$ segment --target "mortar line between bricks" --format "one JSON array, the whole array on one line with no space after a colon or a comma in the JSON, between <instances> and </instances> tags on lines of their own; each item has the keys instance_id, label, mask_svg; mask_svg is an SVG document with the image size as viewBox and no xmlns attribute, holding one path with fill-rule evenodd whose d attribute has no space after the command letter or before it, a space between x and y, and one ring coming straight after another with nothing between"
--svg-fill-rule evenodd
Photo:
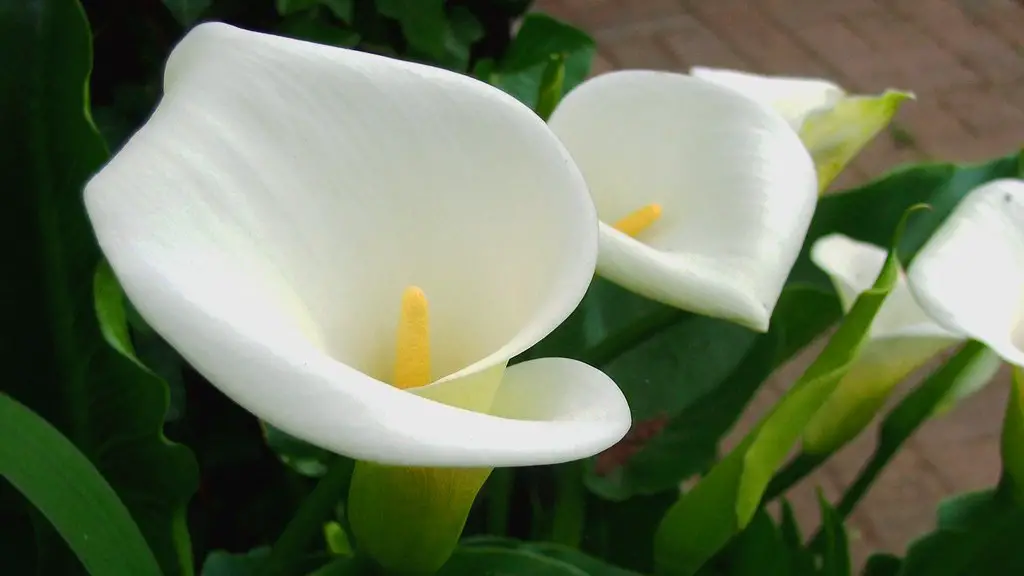
<instances>
[{"instance_id":1,"label":"mortar line between bricks","mask_svg":"<svg viewBox=\"0 0 1024 576\"><path fill-rule=\"evenodd\" d=\"M940 35L936 35L922 25L919 19L909 17L905 14L896 10L892 7L883 3L879 7L888 12L893 16L934 42L943 52L952 57L954 61L969 70L974 69L973 65L954 50L942 39ZM931 93L932 101L937 108L952 117L956 124L968 134L977 138L984 139L986 135L976 130L966 122L953 110L947 105L945 98L950 92L955 91L957 87L944 90L936 89ZM983 76L975 74L983 87L991 89L997 87ZM976 26L977 22L966 14L959 6L954 5L955 9L960 12L969 23ZM1003 40L996 35L995 40L1001 42ZM918 149L918 151L930 156L927 152Z\"/></svg>"},{"instance_id":2,"label":"mortar line between bricks","mask_svg":"<svg viewBox=\"0 0 1024 576\"><path fill-rule=\"evenodd\" d=\"M751 2L748 9L758 13L764 20L770 24L781 34L793 41L795 47L808 59L823 65L826 69L836 72L833 68L816 55L805 43L799 40L799 36L783 25L769 13L765 11L760 2ZM698 12L688 10L689 14L706 28L714 33L749 64L757 60L750 51L742 48L729 39L722 37L719 31L715 29L705 17ZM687 0L678 0L685 8L688 4ZM709 2L714 0L704 0Z\"/></svg>"},{"instance_id":3,"label":"mortar line between bricks","mask_svg":"<svg viewBox=\"0 0 1024 576\"><path fill-rule=\"evenodd\" d=\"M873 549L878 549L887 548L881 537L874 519L867 513L863 507L859 506L849 515L849 520L853 522L857 526L863 541ZM838 487L841 495L849 486L842 481L839 474L830 463L827 463L820 468L820 473L834 485Z\"/></svg>"},{"instance_id":4,"label":"mortar line between bricks","mask_svg":"<svg viewBox=\"0 0 1024 576\"><path fill-rule=\"evenodd\" d=\"M819 57L814 49L802 37L799 33L789 32L794 44L806 53L812 54L812 58L833 74L838 83L844 84L851 80L845 76L840 69L826 59ZM770 11L766 11L759 3L755 3L754 8L764 17L783 30L789 30ZM844 15L840 14L834 19L852 34L865 41L852 27ZM905 22L901 15L894 13L889 4L875 2L879 9L893 17ZM930 156L921 149L915 140L906 146L924 157ZM870 181L882 176L882 174L865 174L866 180ZM966 128L960 119L956 118L959 125Z\"/></svg>"},{"instance_id":5,"label":"mortar line between bricks","mask_svg":"<svg viewBox=\"0 0 1024 576\"><path fill-rule=\"evenodd\" d=\"M943 36L934 34L923 26L918 18L909 18L904 14L900 13L896 13L899 18L924 35L931 39L946 53L952 56L955 61L969 70L975 69L971 62L964 58L945 41ZM962 9L958 4L951 4L956 11L960 13L971 26L979 27L984 32L988 32L994 41L1007 47L1013 49L1014 47L1006 43L1000 35L986 31L983 26L979 26L979 22ZM982 75L976 75L982 85L988 88L994 88L995 84Z\"/></svg>"},{"instance_id":6,"label":"mortar line between bricks","mask_svg":"<svg viewBox=\"0 0 1024 576\"><path fill-rule=\"evenodd\" d=\"M928 456L927 450L923 447L915 436L910 438L905 445L905 449L913 451L921 461L923 465L922 467L927 468L930 475L934 477L946 494L955 494L959 492L953 480L946 477L946 474Z\"/></svg>"}]
</instances>

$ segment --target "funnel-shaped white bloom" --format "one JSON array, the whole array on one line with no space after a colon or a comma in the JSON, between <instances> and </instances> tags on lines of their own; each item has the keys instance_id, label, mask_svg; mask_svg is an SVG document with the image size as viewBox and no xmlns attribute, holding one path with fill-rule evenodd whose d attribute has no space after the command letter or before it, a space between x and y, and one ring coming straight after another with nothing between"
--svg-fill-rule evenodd
<instances>
[{"instance_id":1,"label":"funnel-shaped white bloom","mask_svg":"<svg viewBox=\"0 0 1024 576\"><path fill-rule=\"evenodd\" d=\"M693 67L690 72L694 76L734 90L774 109L784 116L797 133L814 158L819 180L819 191L824 192L854 157L889 124L903 102L913 97L912 93L889 90L878 96L849 95L839 86L827 80L780 76L774 77L723 69Z\"/></svg>"},{"instance_id":2,"label":"funnel-shaped white bloom","mask_svg":"<svg viewBox=\"0 0 1024 576\"><path fill-rule=\"evenodd\" d=\"M855 363L826 403L811 422L805 434L804 450L814 453L827 453L851 439L867 425L895 387L913 371L943 350L960 342L963 338L944 329L929 318L914 299L908 287L905 275L901 272L897 283L879 311L870 329L869 338ZM872 287L886 260L887 252L879 246L855 240L840 234L833 234L821 238L814 243L811 252L811 260L830 276L845 312L849 311L858 296Z\"/></svg>"},{"instance_id":3,"label":"funnel-shaped white bloom","mask_svg":"<svg viewBox=\"0 0 1024 576\"><path fill-rule=\"evenodd\" d=\"M582 177L557 138L528 109L495 88L454 73L373 55L249 32L221 24L204 24L193 29L174 51L166 65L164 97L148 122L86 187L86 204L99 242L129 297L147 320L202 374L245 409L294 436L357 459L414 466L507 466L558 462L589 456L617 442L629 428L629 411L618 387L597 369L566 359L543 359L505 368L509 359L533 345L562 322L582 298L595 268L598 221ZM403 290L418 285L430 303L431 384L406 391L390 385Z\"/></svg>"},{"instance_id":4,"label":"funnel-shaped white bloom","mask_svg":"<svg viewBox=\"0 0 1024 576\"><path fill-rule=\"evenodd\" d=\"M846 97L846 92L840 86L828 80L781 76L773 77L732 70L696 66L689 71L694 76L740 92L778 111L789 123L794 131L799 132L805 121L811 114L829 110Z\"/></svg>"},{"instance_id":5,"label":"funnel-shaped white bloom","mask_svg":"<svg viewBox=\"0 0 1024 576\"><path fill-rule=\"evenodd\" d=\"M967 194L919 252L907 273L910 287L921 306L937 323L952 331L983 343L1012 364L1024 367L1024 180L1002 179L982 185Z\"/></svg>"},{"instance_id":6,"label":"funnel-shaped white bloom","mask_svg":"<svg viewBox=\"0 0 1024 576\"><path fill-rule=\"evenodd\" d=\"M651 71L624 71L605 74L585 82L567 95L548 122L564 143L587 179L601 222L598 273L641 295L679 308L729 320L765 332L787 276L798 255L816 205L816 179L812 159L783 117L770 109L728 89L686 75ZM647 205L659 208L635 237L615 229L614 224Z\"/></svg>"}]
</instances>

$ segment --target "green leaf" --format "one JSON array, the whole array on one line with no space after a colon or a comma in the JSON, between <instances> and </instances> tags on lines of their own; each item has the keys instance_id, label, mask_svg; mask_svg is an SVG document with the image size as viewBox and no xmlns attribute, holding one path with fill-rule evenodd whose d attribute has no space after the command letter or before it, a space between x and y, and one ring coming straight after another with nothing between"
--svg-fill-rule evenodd
<instances>
[{"instance_id":1,"label":"green leaf","mask_svg":"<svg viewBox=\"0 0 1024 576\"><path fill-rule=\"evenodd\" d=\"M28 498L56 528L92 576L120 576L126 574L142 576L162 576L160 568L124 504L99 472L79 450L55 428L30 410L4 394L0 394L0 474Z\"/></svg>"},{"instance_id":2,"label":"green leaf","mask_svg":"<svg viewBox=\"0 0 1024 576\"><path fill-rule=\"evenodd\" d=\"M544 76L552 57L564 58L561 89L557 95L559 100L587 77L596 48L593 39L582 31L543 14L531 13L524 18L522 26L510 45L508 50L489 81L533 109L537 109L544 82Z\"/></svg>"},{"instance_id":3,"label":"green leaf","mask_svg":"<svg viewBox=\"0 0 1024 576\"><path fill-rule=\"evenodd\" d=\"M280 34L293 38L328 45L343 47L351 47L357 45L361 38L354 30L333 24L324 20L314 11L308 11L290 15L281 22L278 29Z\"/></svg>"},{"instance_id":4,"label":"green leaf","mask_svg":"<svg viewBox=\"0 0 1024 576\"><path fill-rule=\"evenodd\" d=\"M1001 449L1004 478L1008 486L1019 505L1024 506L1024 369L1015 366L1010 396L1007 406L1001 440Z\"/></svg>"},{"instance_id":5,"label":"green leaf","mask_svg":"<svg viewBox=\"0 0 1024 576\"><path fill-rule=\"evenodd\" d=\"M790 559L786 543L768 513L762 508L756 513L749 524L725 551L725 555L729 562L728 576L795 576L802 573L795 572L789 563Z\"/></svg>"},{"instance_id":6,"label":"green leaf","mask_svg":"<svg viewBox=\"0 0 1024 576\"><path fill-rule=\"evenodd\" d=\"M671 489L651 496L635 496L624 502L615 502L592 496L588 497L586 522L581 548L584 552L602 558L616 565L646 574L653 570L653 543L656 530L664 514L680 495L678 485Z\"/></svg>"},{"instance_id":7,"label":"green leaf","mask_svg":"<svg viewBox=\"0 0 1024 576\"><path fill-rule=\"evenodd\" d=\"M317 0L320 4L328 8L338 19L347 24L353 24L354 4L355 0Z\"/></svg>"},{"instance_id":8,"label":"green leaf","mask_svg":"<svg viewBox=\"0 0 1024 576\"><path fill-rule=\"evenodd\" d=\"M212 552L208 555L201 569L201 576L256 576L269 554L269 548L261 547L242 554L236 554L220 550Z\"/></svg>"},{"instance_id":9,"label":"green leaf","mask_svg":"<svg viewBox=\"0 0 1024 576\"><path fill-rule=\"evenodd\" d=\"M909 548L898 576L965 576L995 574L1024 574L1024 549L1020 545L1020 534L1024 533L1024 510L1006 490L989 490L959 495L944 502L939 507L939 524L936 530L913 543Z\"/></svg>"},{"instance_id":10,"label":"green leaf","mask_svg":"<svg viewBox=\"0 0 1024 576\"><path fill-rule=\"evenodd\" d=\"M490 574L570 575L609 576L640 576L637 573L610 565L599 559L587 555L572 547L547 542L527 542L503 538L483 537L466 540L439 572L439 576Z\"/></svg>"},{"instance_id":11,"label":"green leaf","mask_svg":"<svg viewBox=\"0 0 1024 576\"><path fill-rule=\"evenodd\" d=\"M547 121L562 98L565 75L565 58L561 53L551 56L545 67L541 80L538 97L538 103L535 111L543 120Z\"/></svg>"},{"instance_id":12,"label":"green leaf","mask_svg":"<svg viewBox=\"0 0 1024 576\"><path fill-rule=\"evenodd\" d=\"M307 11L318 4L320 0L275 0L275 6L278 14L282 16L286 16L300 12Z\"/></svg>"},{"instance_id":13,"label":"green leaf","mask_svg":"<svg viewBox=\"0 0 1024 576\"><path fill-rule=\"evenodd\" d=\"M824 539L821 570L817 573L821 576L851 576L852 571L849 553L848 540L842 518L830 504L819 488L818 497Z\"/></svg>"},{"instance_id":14,"label":"green leaf","mask_svg":"<svg viewBox=\"0 0 1024 576\"><path fill-rule=\"evenodd\" d=\"M866 339L873 319L898 279L899 264L893 247L872 289L861 294L846 317L821 354L776 406L740 444L722 460L689 492L683 495L666 515L657 534L655 563L658 573L692 575L751 520L773 475L798 440L804 428L852 364ZM900 228L893 243L898 243Z\"/></svg>"},{"instance_id":15,"label":"green leaf","mask_svg":"<svg viewBox=\"0 0 1024 576\"><path fill-rule=\"evenodd\" d=\"M815 572L815 559L813 554L803 546L803 539L791 505L787 499L781 498L781 517L779 530L786 549L788 552L789 564L793 575L809 575Z\"/></svg>"},{"instance_id":16,"label":"green leaf","mask_svg":"<svg viewBox=\"0 0 1024 576\"><path fill-rule=\"evenodd\" d=\"M624 500L640 494L654 494L678 486L682 480L704 470L714 461L721 438L731 429L772 369L779 345L779 338L774 331L757 338L753 345L749 345L749 332L732 324L695 316L688 322L666 331L648 344L637 347L622 357L622 364L614 363L605 370L622 365L613 376L623 387L629 400L635 403L634 413L642 409L648 418L661 407L671 406L671 395L685 395L683 408L675 412L660 433L647 440L618 468L600 475L594 465L588 466L587 485L593 492L611 500ZM659 375L659 363L670 362ZM628 386L634 376L638 386Z\"/></svg>"},{"instance_id":17,"label":"green leaf","mask_svg":"<svg viewBox=\"0 0 1024 576\"><path fill-rule=\"evenodd\" d=\"M267 445L278 457L283 463L303 476L314 478L320 478L326 473L329 463L337 457L333 453L298 439L278 429L267 423L261 421L261 425Z\"/></svg>"},{"instance_id":18,"label":"green leaf","mask_svg":"<svg viewBox=\"0 0 1024 576\"><path fill-rule=\"evenodd\" d=\"M974 341L969 341L945 364L926 378L924 382L904 397L883 419L878 436L876 449L857 477L844 494L837 508L844 517L849 515L888 463L898 452L900 448L923 423L936 413L937 408L945 405L964 379L964 374L970 374L978 362L986 363L991 352L983 345Z\"/></svg>"},{"instance_id":19,"label":"green leaf","mask_svg":"<svg viewBox=\"0 0 1024 576\"><path fill-rule=\"evenodd\" d=\"M897 576L902 567L902 560L898 557L894 555L885 553L876 553L869 557L863 571L862 576Z\"/></svg>"},{"instance_id":20,"label":"green leaf","mask_svg":"<svg viewBox=\"0 0 1024 576\"><path fill-rule=\"evenodd\" d=\"M445 42L448 31L448 24L444 7L444 0L375 0L378 11L383 15L398 21L409 46L422 53L434 58L441 57L445 49Z\"/></svg>"},{"instance_id":21,"label":"green leaf","mask_svg":"<svg viewBox=\"0 0 1024 576\"><path fill-rule=\"evenodd\" d=\"M197 21L200 17L211 5L211 0L163 0L164 5L168 8L178 22L184 27L189 27Z\"/></svg>"},{"instance_id":22,"label":"green leaf","mask_svg":"<svg viewBox=\"0 0 1024 576\"><path fill-rule=\"evenodd\" d=\"M840 233L855 239L881 246L888 246L905 211L916 204L928 204L933 210L918 215L908 224L899 244L898 256L905 265L909 265L918 251L964 196L977 186L996 179L1024 176L1024 154L1015 152L983 164L963 166L947 163L920 164L897 169L886 176L856 189L827 195L820 199L800 256L789 278L789 283L816 287L827 293L833 293L832 285L826 274L809 260L809 251L817 239L830 233Z\"/></svg>"},{"instance_id":23,"label":"green leaf","mask_svg":"<svg viewBox=\"0 0 1024 576\"><path fill-rule=\"evenodd\" d=\"M471 58L472 45L485 36L485 32L483 26L466 6L453 6L449 16L449 24L444 43L444 55L439 59L440 63L449 69L465 73L468 69Z\"/></svg>"},{"instance_id":24,"label":"green leaf","mask_svg":"<svg viewBox=\"0 0 1024 576\"><path fill-rule=\"evenodd\" d=\"M541 13L530 13L523 19L522 24L501 62L500 69L505 73L520 72L534 67L539 64L546 65L552 56L565 56L594 47L594 41L588 34L568 24Z\"/></svg>"},{"instance_id":25,"label":"green leaf","mask_svg":"<svg viewBox=\"0 0 1024 576\"><path fill-rule=\"evenodd\" d=\"M77 2L41 0L11 3L0 22L0 50L21 55L0 70L0 106L5 112L7 145L2 156L7 185L5 209L0 213L0 239L7 247L7 264L19 273L3 282L4 328L0 348L6 375L2 390L37 413L63 433L91 460L125 503L166 576L191 574L192 562L184 510L198 483L198 470L189 450L166 442L161 430L168 405L168 387L126 353L124 314L117 311L119 295L95 275L100 256L82 202L82 186L107 158L105 147L89 117L87 85L91 66L91 37L85 16ZM39 527L39 573L77 573L56 534L46 526ZM102 333L97 313L106 314ZM101 292L93 299L94 280Z\"/></svg>"}]
</instances>

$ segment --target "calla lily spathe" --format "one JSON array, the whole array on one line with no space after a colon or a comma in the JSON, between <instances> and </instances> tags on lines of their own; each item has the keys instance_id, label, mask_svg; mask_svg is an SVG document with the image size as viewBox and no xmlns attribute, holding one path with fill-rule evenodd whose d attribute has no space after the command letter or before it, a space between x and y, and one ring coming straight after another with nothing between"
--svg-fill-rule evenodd
<instances>
[{"instance_id":1,"label":"calla lily spathe","mask_svg":"<svg viewBox=\"0 0 1024 576\"><path fill-rule=\"evenodd\" d=\"M978 187L967 194L921 249L908 271L909 286L920 305L938 324L953 332L983 343L1012 365L1024 366L1024 181L1016 179L999 179Z\"/></svg>"},{"instance_id":2,"label":"calla lily spathe","mask_svg":"<svg viewBox=\"0 0 1024 576\"><path fill-rule=\"evenodd\" d=\"M601 222L598 274L643 296L689 311L726 319L765 332L787 276L799 252L816 205L816 176L809 154L781 115L731 90L684 74L649 71L618 71L591 79L570 92L555 110L548 124L565 144L588 182Z\"/></svg>"},{"instance_id":3,"label":"calla lily spathe","mask_svg":"<svg viewBox=\"0 0 1024 576\"><path fill-rule=\"evenodd\" d=\"M774 109L784 116L813 156L819 178L819 192L824 192L855 156L888 125L904 101L914 97L911 93L889 90L878 96L848 95L838 84L822 79L760 75L732 70L701 67L693 67L690 72L694 76L734 90Z\"/></svg>"},{"instance_id":4,"label":"calla lily spathe","mask_svg":"<svg viewBox=\"0 0 1024 576\"><path fill-rule=\"evenodd\" d=\"M577 306L590 281L596 260L597 218L582 177L559 141L531 111L495 88L454 73L374 55L251 32L214 22L195 27L174 50L166 66L163 98L149 120L85 189L87 209L101 246L126 291L145 319L200 372L241 406L291 435L356 459L407 466L489 467L554 463L588 456L615 444L630 426L629 410L617 386L596 369L567 359L541 359L506 368L507 361L551 332ZM403 295L413 285L421 291L412 324L427 333L425 302L429 302L430 377L425 386L404 390L391 386Z\"/></svg>"},{"instance_id":5,"label":"calla lily spathe","mask_svg":"<svg viewBox=\"0 0 1024 576\"><path fill-rule=\"evenodd\" d=\"M911 373L942 351L964 341L963 337L939 326L918 305L908 287L906 277L902 270L895 286L885 301L870 328L869 338L853 366L809 425L804 436L804 450L810 453L822 454L831 452L850 440L866 427L897 385ZM858 295L870 289L884 265L888 253L880 247L838 234L833 234L821 238L813 244L810 255L813 262L830 276L844 310L848 313ZM986 382L995 372L983 376Z\"/></svg>"}]
</instances>

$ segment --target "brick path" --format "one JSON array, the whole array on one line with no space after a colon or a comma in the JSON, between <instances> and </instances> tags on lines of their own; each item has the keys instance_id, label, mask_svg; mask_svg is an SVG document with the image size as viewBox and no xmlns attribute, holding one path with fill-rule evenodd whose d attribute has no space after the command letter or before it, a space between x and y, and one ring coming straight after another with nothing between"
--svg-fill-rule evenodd
<instances>
[{"instance_id":1,"label":"brick path","mask_svg":"<svg viewBox=\"0 0 1024 576\"><path fill-rule=\"evenodd\" d=\"M763 73L831 78L852 92L875 92L891 87L914 91L918 101L906 104L891 128L867 148L835 185L844 188L878 176L898 164L929 159L977 162L1024 146L1024 0L539 0L534 7L588 30L599 43L594 74L618 68L640 68L685 71L692 65L726 67ZM882 477L851 518L851 545L858 565L872 549L902 552L911 539L933 526L935 504L952 493L992 486L999 474L998 436L1009 376L1004 372L997 381L950 413L925 425ZM829 465L793 492L794 506L808 530L816 523L815 486L835 500L874 447L874 430L843 450ZM738 433L742 432L773 402L813 356L806 355L778 372L751 408Z\"/></svg>"}]
</instances>

